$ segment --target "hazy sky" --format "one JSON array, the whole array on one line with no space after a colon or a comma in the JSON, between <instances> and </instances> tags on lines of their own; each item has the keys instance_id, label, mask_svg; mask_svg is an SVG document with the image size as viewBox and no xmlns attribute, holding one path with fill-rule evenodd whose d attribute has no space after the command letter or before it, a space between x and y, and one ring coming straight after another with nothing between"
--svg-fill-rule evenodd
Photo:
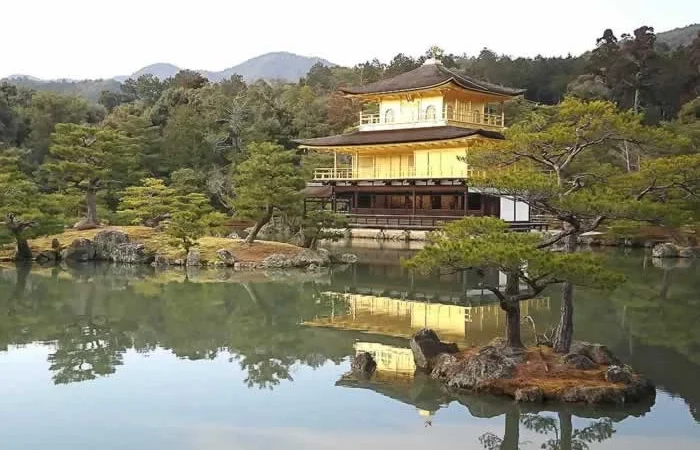
<instances>
[{"instance_id":1,"label":"hazy sky","mask_svg":"<svg viewBox=\"0 0 700 450\"><path fill-rule=\"evenodd\" d=\"M605 28L610 27L619 35L642 25L652 25L658 32L700 21L700 0L592 0L571 2L563 0L426 1L422 0L354 0L337 3L325 0L56 0L0 0L0 77L20 73L45 78L104 78L130 73L146 65L158 62L169 62L183 68L220 70L266 52L283 50L310 56L320 56L338 64L351 65L376 57L385 61L400 52L417 56L433 45L439 45L448 52L474 54L484 47L515 56L578 54L592 47Z\"/></svg>"}]
</instances>

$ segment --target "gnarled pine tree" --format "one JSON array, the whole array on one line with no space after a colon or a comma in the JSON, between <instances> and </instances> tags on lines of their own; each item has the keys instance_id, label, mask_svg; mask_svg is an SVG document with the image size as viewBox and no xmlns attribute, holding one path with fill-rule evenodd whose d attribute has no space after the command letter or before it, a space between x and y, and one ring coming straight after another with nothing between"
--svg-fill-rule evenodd
<instances>
[{"instance_id":1,"label":"gnarled pine tree","mask_svg":"<svg viewBox=\"0 0 700 450\"><path fill-rule=\"evenodd\" d=\"M507 224L499 219L488 217L470 217L449 223L441 230L432 233L427 246L404 264L408 267L421 270L445 270L458 271L470 269L496 269L506 274L507 282L505 286L486 283L481 283L482 287L493 293L506 315L506 344L511 347L523 347L520 332L520 302L537 297L550 285L569 283L585 284L600 287L613 287L622 280L620 276L604 268L599 257L588 253L567 253L538 248L541 238L531 233L509 233Z\"/></svg>"}]
</instances>

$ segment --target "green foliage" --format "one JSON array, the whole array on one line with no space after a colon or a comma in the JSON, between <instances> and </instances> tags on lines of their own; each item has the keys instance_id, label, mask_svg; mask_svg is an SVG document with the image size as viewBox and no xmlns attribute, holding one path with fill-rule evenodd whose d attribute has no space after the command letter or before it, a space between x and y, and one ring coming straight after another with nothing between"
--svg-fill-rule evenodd
<instances>
[{"instance_id":1,"label":"green foliage","mask_svg":"<svg viewBox=\"0 0 700 450\"><path fill-rule=\"evenodd\" d=\"M76 124L86 123L89 119L92 124L102 119L98 117L89 118L88 114L90 107L86 101L77 97L61 95L50 92L37 92L32 95L31 102L31 107L24 112L30 124L30 130L25 146L30 149L29 162L35 166L42 163L48 151L51 140L51 136L57 124L71 123Z\"/></svg>"},{"instance_id":2,"label":"green foliage","mask_svg":"<svg viewBox=\"0 0 700 450\"><path fill-rule=\"evenodd\" d=\"M315 248L320 240L325 240L336 241L344 237L344 231L348 226L347 220L344 216L325 210L313 210L307 212L302 223L302 229L304 237L304 247L311 248Z\"/></svg>"},{"instance_id":3,"label":"green foliage","mask_svg":"<svg viewBox=\"0 0 700 450\"><path fill-rule=\"evenodd\" d=\"M168 235L175 239L175 242L183 248L187 254L191 248L197 244L197 240L206 233L206 224L200 220L197 213L190 211L178 211L172 215L166 230Z\"/></svg>"},{"instance_id":4,"label":"green foliage","mask_svg":"<svg viewBox=\"0 0 700 450\"><path fill-rule=\"evenodd\" d=\"M50 209L52 205L48 198L40 192L38 186L20 170L20 153L15 151L7 150L0 154L0 219L4 225L0 232L0 243L15 241L20 242L38 236L59 232L62 228L61 216Z\"/></svg>"},{"instance_id":5,"label":"green foliage","mask_svg":"<svg viewBox=\"0 0 700 450\"><path fill-rule=\"evenodd\" d=\"M553 252L548 249L540 249L541 238L538 234L508 232L506 223L498 219L489 217L470 217L451 222L442 229L429 235L429 244L412 258L403 262L407 267L423 271L428 271L437 269L462 270L473 268L493 268L511 274L515 274L530 287L532 296L537 294L547 285L569 281L577 284L606 288L613 287L622 281L620 276L604 268L600 257L589 253L573 253Z\"/></svg>"},{"instance_id":6,"label":"green foliage","mask_svg":"<svg viewBox=\"0 0 700 450\"><path fill-rule=\"evenodd\" d=\"M176 201L176 194L175 190L166 186L163 180L152 178L147 178L142 181L142 185L138 186L131 186L124 190L117 214L124 223L136 224L140 224L146 221L171 212Z\"/></svg>"},{"instance_id":7,"label":"green foliage","mask_svg":"<svg viewBox=\"0 0 700 450\"><path fill-rule=\"evenodd\" d=\"M687 195L698 189L698 168L695 156L666 156L671 148L682 146L685 140L664 130L643 126L640 116L628 111L618 111L613 103L604 101L585 101L569 98L557 106L536 110L525 120L509 128L506 142L491 142L473 150L466 159L472 166L493 168L486 179L474 180L474 184L497 189L501 192L515 196L530 204L536 210L568 223L577 233L596 229L603 220L646 220L677 226L680 220L675 213L682 209L690 212L694 204L693 195ZM640 195L651 185L648 195Z\"/></svg>"},{"instance_id":8,"label":"green foliage","mask_svg":"<svg viewBox=\"0 0 700 450\"><path fill-rule=\"evenodd\" d=\"M252 143L248 146L249 158L236 167L234 175L234 184L236 191L234 205L237 215L243 218L258 220L267 214L269 210L299 210L301 205L301 190L305 184L300 171L296 164L297 158L293 151L285 150L280 146L269 142Z\"/></svg>"},{"instance_id":9,"label":"green foliage","mask_svg":"<svg viewBox=\"0 0 700 450\"><path fill-rule=\"evenodd\" d=\"M75 186L83 189L94 188L98 189L106 184L129 177L133 178L137 176L136 169L139 148L136 142L124 134L111 129L72 124L58 124L55 132L52 136L52 144L50 150L50 160L42 166L42 171L50 181L55 183L59 187Z\"/></svg>"}]
</instances>

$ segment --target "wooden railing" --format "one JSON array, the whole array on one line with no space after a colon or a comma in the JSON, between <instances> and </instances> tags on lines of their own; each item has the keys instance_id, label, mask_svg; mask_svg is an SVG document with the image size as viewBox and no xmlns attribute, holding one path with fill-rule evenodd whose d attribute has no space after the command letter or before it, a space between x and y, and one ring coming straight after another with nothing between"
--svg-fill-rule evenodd
<instances>
[{"instance_id":1,"label":"wooden railing","mask_svg":"<svg viewBox=\"0 0 700 450\"><path fill-rule=\"evenodd\" d=\"M349 180L353 179L353 171L351 167L338 167L334 168L319 168L314 170L313 180Z\"/></svg>"},{"instance_id":2,"label":"wooden railing","mask_svg":"<svg viewBox=\"0 0 700 450\"><path fill-rule=\"evenodd\" d=\"M504 128L504 114L488 114L477 110L471 111L455 111L450 108L444 107L442 110L430 112L423 111L415 113L403 114L398 114L393 116L389 116L376 113L372 114L364 113L360 112L360 128L364 130L375 129L390 128L395 125L446 125L451 122L460 124L483 125L496 128Z\"/></svg>"},{"instance_id":3,"label":"wooden railing","mask_svg":"<svg viewBox=\"0 0 700 450\"><path fill-rule=\"evenodd\" d=\"M411 229L432 230L440 228L449 222L456 220L462 219L464 215L448 216L406 215L378 215L350 214L345 217L347 217L348 225L353 228L403 229ZM513 231L527 231L535 229L540 231L548 229L549 224L540 222L529 221L527 222L509 222L509 228Z\"/></svg>"},{"instance_id":4,"label":"wooden railing","mask_svg":"<svg viewBox=\"0 0 700 450\"><path fill-rule=\"evenodd\" d=\"M417 169L414 167L400 167L396 168L388 166L380 165L369 167L362 167L356 170L351 167L321 168L315 169L313 179L318 181L327 180L350 180L393 179L437 179L441 178L445 179L454 178L480 178L485 176L485 171L476 169L465 164L464 168L458 167L441 168L437 169L429 167Z\"/></svg>"}]
</instances>

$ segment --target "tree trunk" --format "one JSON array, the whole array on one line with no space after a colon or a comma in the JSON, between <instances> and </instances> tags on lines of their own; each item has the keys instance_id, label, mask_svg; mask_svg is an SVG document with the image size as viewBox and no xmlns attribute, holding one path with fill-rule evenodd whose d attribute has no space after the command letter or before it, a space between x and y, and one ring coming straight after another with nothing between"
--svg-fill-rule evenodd
<instances>
[{"instance_id":1,"label":"tree trunk","mask_svg":"<svg viewBox=\"0 0 700 450\"><path fill-rule=\"evenodd\" d=\"M560 428L560 450L572 450L572 441L573 433L572 418L570 413L558 413L559 422Z\"/></svg>"},{"instance_id":2,"label":"tree trunk","mask_svg":"<svg viewBox=\"0 0 700 450\"><path fill-rule=\"evenodd\" d=\"M508 302L506 303L501 303L501 308L505 310L506 314L506 333L505 331L506 346L514 348L520 348L524 347L521 340L520 317L520 306L519 302Z\"/></svg>"},{"instance_id":3,"label":"tree trunk","mask_svg":"<svg viewBox=\"0 0 700 450\"><path fill-rule=\"evenodd\" d=\"M505 450L519 450L519 436L520 414L517 409L505 414L505 431L503 439L501 443L500 449Z\"/></svg>"},{"instance_id":4,"label":"tree trunk","mask_svg":"<svg viewBox=\"0 0 700 450\"><path fill-rule=\"evenodd\" d=\"M15 234L16 243L17 251L14 257L15 261L32 261L32 252L28 244L27 239L18 234Z\"/></svg>"},{"instance_id":5,"label":"tree trunk","mask_svg":"<svg viewBox=\"0 0 700 450\"><path fill-rule=\"evenodd\" d=\"M573 316L574 308L573 304L574 288L573 283L567 282L562 285L562 293L560 315L560 320L557 329L557 333L554 340L554 351L558 353L568 353L573 337L574 328L573 323ZM577 247L577 233L573 233L565 238L564 243L564 251L568 253L575 252Z\"/></svg>"},{"instance_id":6,"label":"tree trunk","mask_svg":"<svg viewBox=\"0 0 700 450\"><path fill-rule=\"evenodd\" d=\"M85 225L98 225L97 206L97 202L96 197L97 191L93 187L89 187L86 192L86 204L87 208L86 221Z\"/></svg>"},{"instance_id":7,"label":"tree trunk","mask_svg":"<svg viewBox=\"0 0 700 450\"><path fill-rule=\"evenodd\" d=\"M508 273L506 276L506 295L509 299L508 301L500 303L501 308L506 312L506 329L505 333L506 345L509 347L520 348L524 347L521 340L520 319L520 307L519 302L510 300L516 296L519 294L519 278L517 273Z\"/></svg>"},{"instance_id":8,"label":"tree trunk","mask_svg":"<svg viewBox=\"0 0 700 450\"><path fill-rule=\"evenodd\" d=\"M265 214L257 221L252 231L246 238L245 242L248 244L252 244L255 240L259 232L262 228L264 226L272 219L273 212L273 208L270 204L266 208Z\"/></svg>"},{"instance_id":9,"label":"tree trunk","mask_svg":"<svg viewBox=\"0 0 700 450\"><path fill-rule=\"evenodd\" d=\"M21 262L15 265L16 271L16 281L11 298L13 300L23 300L26 287L27 281L31 268L31 263Z\"/></svg>"}]
</instances>

